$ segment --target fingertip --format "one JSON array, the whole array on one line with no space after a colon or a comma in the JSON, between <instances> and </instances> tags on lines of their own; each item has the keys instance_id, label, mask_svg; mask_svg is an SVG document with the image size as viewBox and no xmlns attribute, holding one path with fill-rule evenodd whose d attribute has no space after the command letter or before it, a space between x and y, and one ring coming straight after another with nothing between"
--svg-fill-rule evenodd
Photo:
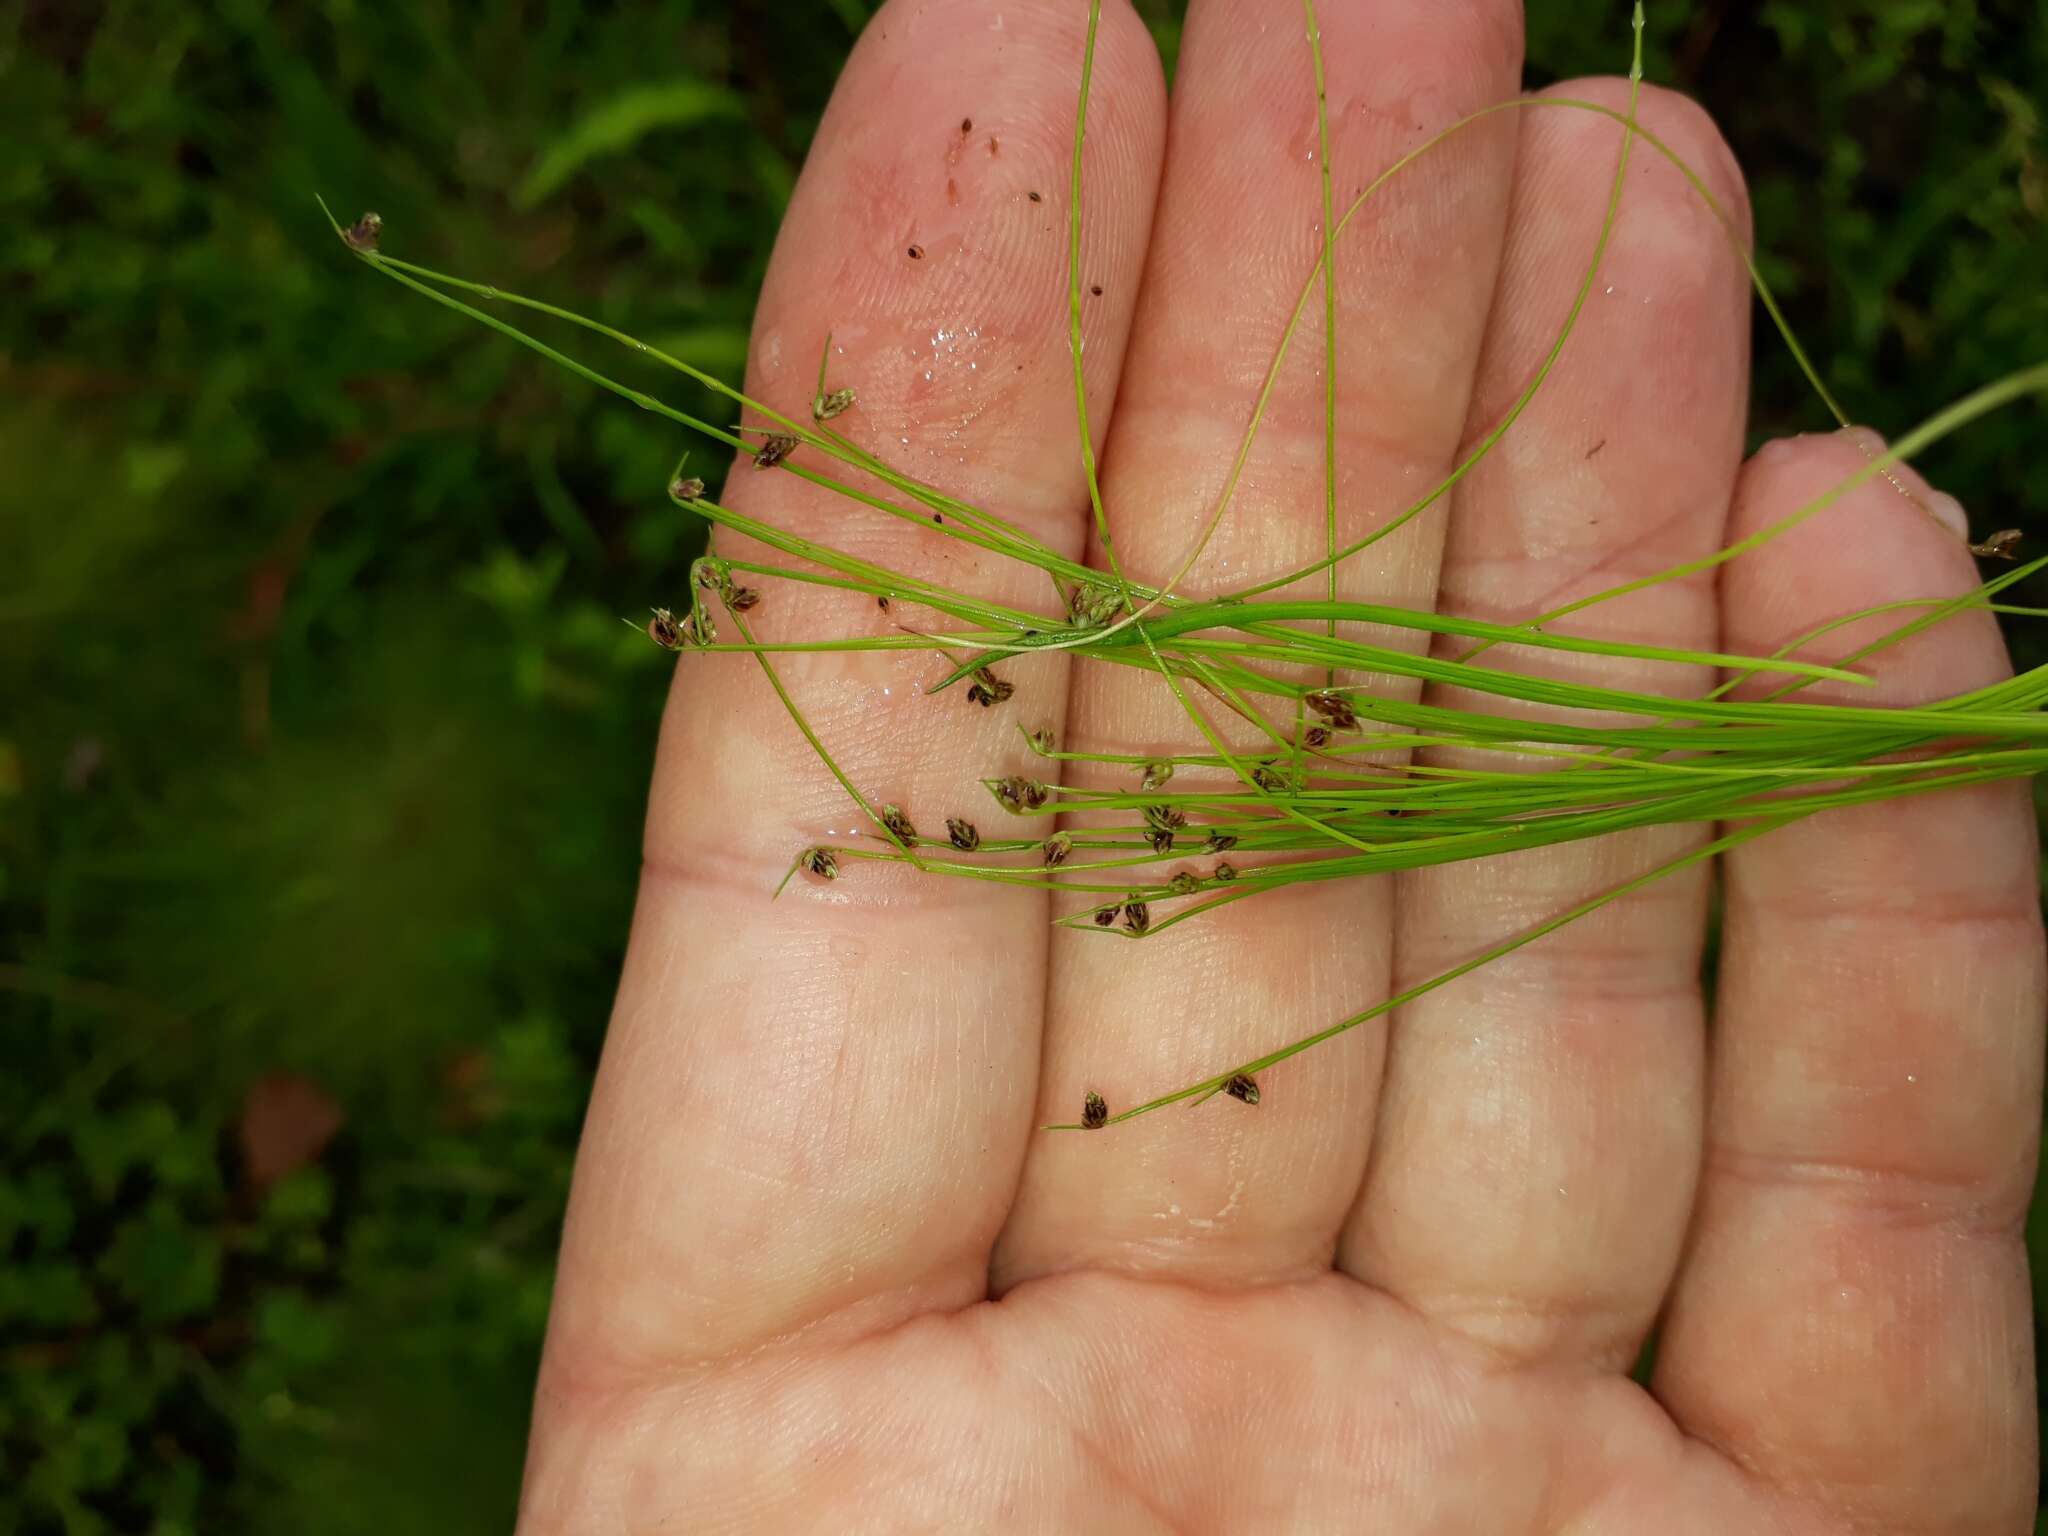
<instances>
[{"instance_id":1,"label":"fingertip","mask_svg":"<svg viewBox=\"0 0 2048 1536\"><path fill-rule=\"evenodd\" d=\"M1982 580L1965 541L1967 522L1959 502L1935 490L1910 464L1881 462L1889 446L1875 430L1857 425L1840 431L1774 440L1749 459L1739 479L1727 534L1731 545L1766 535L1767 542L1732 559L1723 574L1724 631L1729 650L1766 655L1817 627L1871 609L1896 605L1817 636L1800 650L1805 660L1838 661L1918 616L1906 605L1960 597ZM1918 702L1993 682L2010 673L2002 639L1989 613L1958 612L1870 658L1886 702Z\"/></svg>"}]
</instances>

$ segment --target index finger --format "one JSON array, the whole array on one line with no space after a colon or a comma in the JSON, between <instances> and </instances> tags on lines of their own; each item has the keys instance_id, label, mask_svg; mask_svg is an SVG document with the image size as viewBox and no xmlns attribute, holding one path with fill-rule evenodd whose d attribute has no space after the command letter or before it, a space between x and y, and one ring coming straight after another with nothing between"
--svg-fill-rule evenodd
<instances>
[{"instance_id":1,"label":"index finger","mask_svg":"<svg viewBox=\"0 0 2048 1536\"><path fill-rule=\"evenodd\" d=\"M543 1377L540 1444L555 1392L708 1358L840 1313L862 1327L977 1298L1027 1134L1035 1086L1047 921L1040 891L918 876L890 864L847 862L836 881L798 879L772 904L777 882L806 844L881 840L793 726L753 656L686 656L672 696L653 786L642 885L626 967L579 1158ZM756 320L748 377L753 397L800 420L809 416L820 349L831 332L828 387L855 386L859 403L832 426L912 476L1003 515L1070 556L1080 551L1086 514L1067 335L1067 189L1087 8L1052 0L987 7L964 0L895 0L869 25L836 90L784 224ZM1017 729L1061 719L1064 663L1005 664L1017 695L999 708L976 708L964 688L925 697L947 666L929 652L779 655L773 663L797 705L871 803L895 802L928 837L989 808L979 778L1018 771L1026 751ZM1145 27L1121 4L1101 17L1084 171L1086 255L1111 296L1087 308L1084 357L1098 423L1114 390L1163 147L1163 81ZM760 520L961 591L1044 611L1056 600L1043 574L742 461L726 502ZM828 587L772 582L746 622L762 641L883 633L936 616ZM726 558L780 558L721 539Z\"/></svg>"}]
</instances>

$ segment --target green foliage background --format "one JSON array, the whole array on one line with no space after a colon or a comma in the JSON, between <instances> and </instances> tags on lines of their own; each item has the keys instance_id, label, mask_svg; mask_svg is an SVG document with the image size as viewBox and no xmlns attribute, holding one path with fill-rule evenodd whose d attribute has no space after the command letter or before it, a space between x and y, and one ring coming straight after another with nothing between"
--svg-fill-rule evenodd
<instances>
[{"instance_id":1,"label":"green foliage background","mask_svg":"<svg viewBox=\"0 0 2048 1536\"><path fill-rule=\"evenodd\" d=\"M36 1532L493 1532L508 1529L567 1173L628 918L642 793L668 666L617 619L679 590L697 536L661 492L678 444L666 429L359 271L334 244L311 199L382 210L394 250L571 304L736 377L753 299L785 197L867 0L412 0L0 0L0 782L0 1529ZM1852 411L1895 432L1976 384L2048 354L2048 8L2018 0L1665 0L1652 6L1650 74L1704 96L1750 168L1765 266ZM1979 521L2048 535L2048 492L2033 469L2043 413L2030 407L1977 427L1928 463ZM344 1118L322 1153L259 1191L238 1129L257 1079L284 1071L317 1083ZM1530 72L1537 83L1626 61L1625 0L1530 0ZM1777 348L1760 345L1756 433L1827 425ZM1180 5L1148 5L1170 60Z\"/></svg>"}]
</instances>

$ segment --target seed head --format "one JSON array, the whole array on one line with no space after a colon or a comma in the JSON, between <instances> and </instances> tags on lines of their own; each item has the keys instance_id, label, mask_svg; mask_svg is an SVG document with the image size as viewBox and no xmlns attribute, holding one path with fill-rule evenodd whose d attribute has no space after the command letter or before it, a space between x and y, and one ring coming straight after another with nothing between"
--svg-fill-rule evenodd
<instances>
[{"instance_id":1,"label":"seed head","mask_svg":"<svg viewBox=\"0 0 2048 1536\"><path fill-rule=\"evenodd\" d=\"M373 211L367 211L343 233L344 242L353 250L366 253L375 252L378 248L383 222L381 215Z\"/></svg>"},{"instance_id":2,"label":"seed head","mask_svg":"<svg viewBox=\"0 0 2048 1536\"><path fill-rule=\"evenodd\" d=\"M1211 879L1221 882L1233 881L1237 878L1238 872L1234 866L1227 861L1219 860L1213 868L1211 874Z\"/></svg>"},{"instance_id":3,"label":"seed head","mask_svg":"<svg viewBox=\"0 0 2048 1536\"><path fill-rule=\"evenodd\" d=\"M1095 925L1102 928L1107 928L1113 925L1122 911L1122 905L1118 904L1096 910L1093 915Z\"/></svg>"},{"instance_id":4,"label":"seed head","mask_svg":"<svg viewBox=\"0 0 2048 1536\"><path fill-rule=\"evenodd\" d=\"M2006 529L1992 533L1980 543L1971 545L1971 552L1977 556L2012 561L2018 558L2016 550L2023 536L2021 529Z\"/></svg>"},{"instance_id":5,"label":"seed head","mask_svg":"<svg viewBox=\"0 0 2048 1536\"><path fill-rule=\"evenodd\" d=\"M1004 701L1016 692L1013 684L996 676L989 667L979 667L972 674L973 681L967 695L970 701L985 708Z\"/></svg>"},{"instance_id":6,"label":"seed head","mask_svg":"<svg viewBox=\"0 0 2048 1536\"><path fill-rule=\"evenodd\" d=\"M1042 727L1028 733L1027 738L1028 743L1034 752L1040 755L1051 755L1056 749L1056 736L1050 727Z\"/></svg>"},{"instance_id":7,"label":"seed head","mask_svg":"<svg viewBox=\"0 0 2048 1536\"><path fill-rule=\"evenodd\" d=\"M1141 781L1141 789L1148 791L1157 789L1163 786L1172 778L1174 771L1174 764L1167 760L1154 760L1145 765Z\"/></svg>"},{"instance_id":8,"label":"seed head","mask_svg":"<svg viewBox=\"0 0 2048 1536\"><path fill-rule=\"evenodd\" d=\"M1048 869L1055 868L1065 861L1071 852L1073 845L1071 835L1063 831L1054 833L1046 838L1042 845L1044 867Z\"/></svg>"},{"instance_id":9,"label":"seed head","mask_svg":"<svg viewBox=\"0 0 2048 1536\"><path fill-rule=\"evenodd\" d=\"M798 444L798 439L792 434L774 434L765 438L760 444L753 458L754 467L758 469L772 468L782 464Z\"/></svg>"},{"instance_id":10,"label":"seed head","mask_svg":"<svg viewBox=\"0 0 2048 1536\"><path fill-rule=\"evenodd\" d=\"M812 847L803 851L798 860L799 867L810 875L826 880L837 880L840 868L835 854L830 848Z\"/></svg>"},{"instance_id":11,"label":"seed head","mask_svg":"<svg viewBox=\"0 0 2048 1536\"><path fill-rule=\"evenodd\" d=\"M1108 1111L1106 1102L1100 1094L1090 1090L1085 1096L1081 1123L1084 1129L1092 1130L1101 1128L1107 1123Z\"/></svg>"},{"instance_id":12,"label":"seed head","mask_svg":"<svg viewBox=\"0 0 2048 1536\"><path fill-rule=\"evenodd\" d=\"M1254 1079L1247 1074L1240 1073L1233 1076L1225 1086L1224 1093L1252 1107L1260 1103L1260 1090Z\"/></svg>"},{"instance_id":13,"label":"seed head","mask_svg":"<svg viewBox=\"0 0 2048 1536\"><path fill-rule=\"evenodd\" d=\"M1287 789L1287 779L1277 768L1271 759L1253 765L1251 772L1255 784L1261 789L1269 793L1278 793Z\"/></svg>"},{"instance_id":14,"label":"seed head","mask_svg":"<svg viewBox=\"0 0 2048 1536\"><path fill-rule=\"evenodd\" d=\"M1331 739L1331 733L1328 728L1321 726L1312 726L1305 733L1304 739L1305 745L1311 749L1319 749L1327 745Z\"/></svg>"},{"instance_id":15,"label":"seed head","mask_svg":"<svg viewBox=\"0 0 2048 1536\"><path fill-rule=\"evenodd\" d=\"M892 804L884 804L879 809L879 819L886 830L900 843L906 847L914 846L918 840L917 831L905 813L898 807Z\"/></svg>"},{"instance_id":16,"label":"seed head","mask_svg":"<svg viewBox=\"0 0 2048 1536\"><path fill-rule=\"evenodd\" d=\"M1356 713L1350 698L1339 691L1326 689L1313 691L1303 696L1306 705L1336 730L1356 729L1358 722Z\"/></svg>"},{"instance_id":17,"label":"seed head","mask_svg":"<svg viewBox=\"0 0 2048 1536\"><path fill-rule=\"evenodd\" d=\"M820 422L832 419L842 414L855 404L857 397L855 389L851 387L844 387L815 398L813 404L814 419Z\"/></svg>"},{"instance_id":18,"label":"seed head","mask_svg":"<svg viewBox=\"0 0 2048 1536\"><path fill-rule=\"evenodd\" d=\"M707 646L716 642L717 634L715 624L709 611L701 607L694 606L681 626L681 637L684 643L697 646Z\"/></svg>"},{"instance_id":19,"label":"seed head","mask_svg":"<svg viewBox=\"0 0 2048 1536\"><path fill-rule=\"evenodd\" d=\"M1011 776L997 782L992 790L1001 805L1015 815L1038 809L1046 803L1049 793L1046 786L1038 781L1021 776Z\"/></svg>"},{"instance_id":20,"label":"seed head","mask_svg":"<svg viewBox=\"0 0 2048 1536\"><path fill-rule=\"evenodd\" d=\"M890 608L890 600L888 594L878 594L876 598L876 606L882 611L887 612Z\"/></svg>"},{"instance_id":21,"label":"seed head","mask_svg":"<svg viewBox=\"0 0 2048 1536\"><path fill-rule=\"evenodd\" d=\"M1174 874L1169 882L1169 891L1172 895L1181 896L1191 894L1200 888L1201 882L1198 876L1188 871L1179 871Z\"/></svg>"},{"instance_id":22,"label":"seed head","mask_svg":"<svg viewBox=\"0 0 2048 1536\"><path fill-rule=\"evenodd\" d=\"M1174 832L1164 829L1153 829L1147 832L1147 841L1156 853L1163 855L1169 853L1174 845Z\"/></svg>"},{"instance_id":23,"label":"seed head","mask_svg":"<svg viewBox=\"0 0 2048 1536\"><path fill-rule=\"evenodd\" d=\"M974 852L980 847L981 839L977 828L970 822L960 818L948 818L946 824L950 840L953 846L963 852Z\"/></svg>"},{"instance_id":24,"label":"seed head","mask_svg":"<svg viewBox=\"0 0 2048 1536\"><path fill-rule=\"evenodd\" d=\"M708 556L695 561L692 572L694 583L699 589L707 591L723 591L731 586L729 568L724 561Z\"/></svg>"},{"instance_id":25,"label":"seed head","mask_svg":"<svg viewBox=\"0 0 2048 1536\"><path fill-rule=\"evenodd\" d=\"M702 498L706 488L705 483L700 477L679 477L671 481L667 491L673 500L684 503L693 503Z\"/></svg>"},{"instance_id":26,"label":"seed head","mask_svg":"<svg viewBox=\"0 0 2048 1536\"><path fill-rule=\"evenodd\" d=\"M1156 830L1175 831L1186 827L1186 816L1179 807L1168 804L1156 804L1143 807L1143 814L1146 824Z\"/></svg>"},{"instance_id":27,"label":"seed head","mask_svg":"<svg viewBox=\"0 0 2048 1536\"><path fill-rule=\"evenodd\" d=\"M1124 912L1124 928L1134 936L1143 936L1150 928L1149 906L1143 901L1132 901L1127 903Z\"/></svg>"},{"instance_id":28,"label":"seed head","mask_svg":"<svg viewBox=\"0 0 2048 1536\"><path fill-rule=\"evenodd\" d=\"M646 627L647 634L657 645L666 650L676 651L682 648L684 641L681 627L670 610L658 607L652 610L653 616Z\"/></svg>"},{"instance_id":29,"label":"seed head","mask_svg":"<svg viewBox=\"0 0 2048 1536\"><path fill-rule=\"evenodd\" d=\"M746 611L758 606L761 600L761 594L757 589L741 586L734 586L724 594L725 600L731 608L737 611Z\"/></svg>"},{"instance_id":30,"label":"seed head","mask_svg":"<svg viewBox=\"0 0 2048 1536\"><path fill-rule=\"evenodd\" d=\"M1239 839L1233 834L1213 829L1207 838L1205 846L1207 852L1220 853L1236 847Z\"/></svg>"},{"instance_id":31,"label":"seed head","mask_svg":"<svg viewBox=\"0 0 2048 1536\"><path fill-rule=\"evenodd\" d=\"M1099 628L1109 623L1122 603L1121 595L1115 587L1097 583L1088 583L1075 588L1069 598L1069 617L1074 626L1085 628Z\"/></svg>"}]
</instances>

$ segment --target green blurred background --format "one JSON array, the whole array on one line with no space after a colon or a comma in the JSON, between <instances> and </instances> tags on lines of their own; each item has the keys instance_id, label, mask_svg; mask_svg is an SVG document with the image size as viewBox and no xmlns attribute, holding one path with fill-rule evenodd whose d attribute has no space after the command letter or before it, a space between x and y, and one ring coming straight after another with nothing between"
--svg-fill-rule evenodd
<instances>
[{"instance_id":1,"label":"green blurred background","mask_svg":"<svg viewBox=\"0 0 2048 1536\"><path fill-rule=\"evenodd\" d=\"M312 199L384 213L390 250L581 308L732 376L781 207L868 0L413 0L0 0L0 1166L0 1531L493 1533L508 1529L570 1160L628 919L641 803L668 660L618 622L679 591L698 537L661 491L680 444L671 430L362 271L335 243ZM1664 0L1651 6L1649 72L1708 101L1751 171L1764 267L1852 413L1893 432L2005 370L2048 357L2048 9L2037 3L1841 0L1753 5ZM1989 528L2048 530L2041 410L2027 406L1976 427L1927 462ZM1626 65L1626 0L1530 0L1532 81ZM1774 342L1760 341L1756 433L1827 425ZM1170 60L1181 6L1148 5Z\"/></svg>"}]
</instances>

